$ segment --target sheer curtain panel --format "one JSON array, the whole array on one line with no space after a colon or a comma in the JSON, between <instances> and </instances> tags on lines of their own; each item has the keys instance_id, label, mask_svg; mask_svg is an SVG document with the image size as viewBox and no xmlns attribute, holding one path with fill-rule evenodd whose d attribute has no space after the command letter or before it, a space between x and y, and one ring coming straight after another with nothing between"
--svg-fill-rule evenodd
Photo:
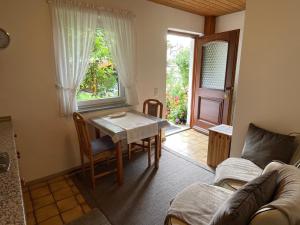
<instances>
[{"instance_id":1,"label":"sheer curtain panel","mask_svg":"<svg viewBox=\"0 0 300 225\"><path fill-rule=\"evenodd\" d=\"M123 86L124 86L127 103L131 105L138 105L138 97L136 87L136 50L135 33L133 21L133 15L128 12L109 10L99 10L99 16L100 22L105 31L107 35L107 40L109 44L113 59L116 65L120 81Z\"/></svg>"},{"instance_id":2,"label":"sheer curtain panel","mask_svg":"<svg viewBox=\"0 0 300 225\"><path fill-rule=\"evenodd\" d=\"M58 92L60 103L60 113L64 116L70 116L73 112L77 110L76 97L76 92L88 68L89 57L92 50L95 36L95 32L97 25L97 11L94 7L71 0L53 0L49 3L52 19L53 33L56 69L56 85Z\"/></svg>"}]
</instances>

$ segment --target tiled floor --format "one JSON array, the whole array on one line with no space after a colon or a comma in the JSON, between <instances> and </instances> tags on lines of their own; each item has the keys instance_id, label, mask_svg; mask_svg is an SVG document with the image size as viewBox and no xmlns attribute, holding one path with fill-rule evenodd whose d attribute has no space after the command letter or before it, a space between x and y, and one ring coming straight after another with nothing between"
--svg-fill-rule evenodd
<instances>
[{"instance_id":1,"label":"tiled floor","mask_svg":"<svg viewBox=\"0 0 300 225\"><path fill-rule=\"evenodd\" d=\"M26 215L27 225L60 225L65 224L73 220L78 218L91 210L89 205L88 205L71 179L67 176L60 176L44 182L37 183L33 185L25 186L23 189L23 195L25 207Z\"/></svg>"},{"instance_id":2,"label":"tiled floor","mask_svg":"<svg viewBox=\"0 0 300 225\"><path fill-rule=\"evenodd\" d=\"M192 129L190 129L185 131L174 134L166 137L166 141L162 145L181 154L190 158L196 161L206 164L207 159L208 141L208 136L200 133Z\"/></svg>"}]
</instances>

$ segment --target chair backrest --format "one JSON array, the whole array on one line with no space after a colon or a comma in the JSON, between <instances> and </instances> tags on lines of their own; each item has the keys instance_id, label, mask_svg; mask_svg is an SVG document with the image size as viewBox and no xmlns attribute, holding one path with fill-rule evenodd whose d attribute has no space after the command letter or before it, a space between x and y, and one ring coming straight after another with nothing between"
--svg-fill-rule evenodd
<instances>
[{"instance_id":1,"label":"chair backrest","mask_svg":"<svg viewBox=\"0 0 300 225\"><path fill-rule=\"evenodd\" d=\"M146 114L156 117L162 118L163 106L163 105L159 100L153 99L148 99L144 101L143 106L143 113Z\"/></svg>"},{"instance_id":2,"label":"chair backrest","mask_svg":"<svg viewBox=\"0 0 300 225\"><path fill-rule=\"evenodd\" d=\"M91 155L92 157L91 144L90 137L84 117L80 114L76 112L73 113L73 118L75 125L78 137L80 147L80 151L90 157Z\"/></svg>"}]
</instances>

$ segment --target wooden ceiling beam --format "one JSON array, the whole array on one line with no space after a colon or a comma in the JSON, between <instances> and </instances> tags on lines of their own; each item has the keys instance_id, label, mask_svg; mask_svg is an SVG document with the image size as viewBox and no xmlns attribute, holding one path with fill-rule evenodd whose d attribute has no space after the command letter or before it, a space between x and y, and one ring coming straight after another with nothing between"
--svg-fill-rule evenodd
<instances>
[{"instance_id":1,"label":"wooden ceiling beam","mask_svg":"<svg viewBox=\"0 0 300 225\"><path fill-rule=\"evenodd\" d=\"M210 35L215 33L216 17L214 16L205 16L204 31L204 35Z\"/></svg>"}]
</instances>

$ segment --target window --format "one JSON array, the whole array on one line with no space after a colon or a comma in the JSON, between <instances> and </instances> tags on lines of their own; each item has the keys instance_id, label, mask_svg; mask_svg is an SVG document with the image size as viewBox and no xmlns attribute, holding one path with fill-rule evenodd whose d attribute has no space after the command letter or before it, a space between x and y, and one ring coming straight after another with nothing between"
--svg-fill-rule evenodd
<instances>
[{"instance_id":1,"label":"window","mask_svg":"<svg viewBox=\"0 0 300 225\"><path fill-rule=\"evenodd\" d=\"M111 53L105 40L105 33L103 29L96 29L96 35L93 50L89 60L89 66L86 74L83 80L80 85L79 89L76 96L79 107L89 107L95 105L105 104L109 104L117 102L125 101L124 94L124 89L120 84L117 71L111 56Z\"/></svg>"}]
</instances>

